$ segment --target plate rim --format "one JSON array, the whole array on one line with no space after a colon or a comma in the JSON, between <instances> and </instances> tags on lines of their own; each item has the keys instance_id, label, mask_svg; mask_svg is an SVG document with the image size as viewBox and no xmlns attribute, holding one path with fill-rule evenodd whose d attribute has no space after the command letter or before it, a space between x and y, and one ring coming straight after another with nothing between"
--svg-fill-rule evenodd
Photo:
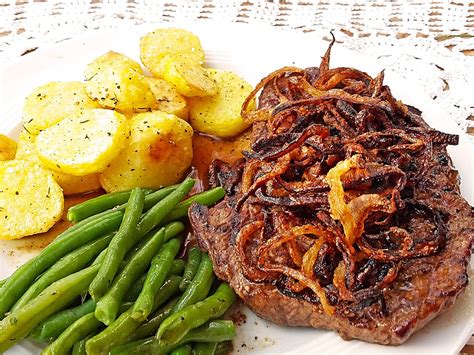
<instances>
[{"instance_id":1,"label":"plate rim","mask_svg":"<svg viewBox=\"0 0 474 355\"><path fill-rule=\"evenodd\" d=\"M146 33L147 29L153 29L161 26L172 27L180 27L195 30L199 36L199 28L205 28L214 27L218 25L224 25L227 27L244 28L247 30L251 28L262 30L270 30L275 33L283 33L286 35L300 37L306 41L312 37L322 40L310 32L307 33L284 27L277 27L267 24L258 24L236 23L238 22L220 24L216 21L207 23L201 22L190 23L174 22L163 22L148 24L125 25L114 29L89 29L79 36L53 43L49 43L24 56L18 57L10 62L0 64L0 75L7 69L21 65L25 65L44 56L58 48L64 46L64 43L72 43L76 41L84 41L90 37L98 34L103 35L109 33L125 32L132 29L141 33ZM467 133L463 131L454 121L448 121L449 128L459 135L464 144L472 145L467 137ZM474 316L472 318L471 328L464 328L465 336L464 343L469 339L474 331ZM441 110L441 106L436 102L432 100L431 105L436 107ZM465 344L461 344L452 352L458 352ZM1 98L5 97L0 86L0 92ZM18 126L21 122L16 121L15 125ZM7 134L11 135L11 129ZM351 52L348 48L344 50ZM470 276L472 283L472 272Z\"/></svg>"}]
</instances>

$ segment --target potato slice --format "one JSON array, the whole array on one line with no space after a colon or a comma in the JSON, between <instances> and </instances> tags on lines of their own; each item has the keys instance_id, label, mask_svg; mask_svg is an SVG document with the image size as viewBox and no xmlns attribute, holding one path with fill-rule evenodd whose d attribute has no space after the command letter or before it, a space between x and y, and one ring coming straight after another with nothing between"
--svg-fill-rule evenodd
<instances>
[{"instance_id":1,"label":"potato slice","mask_svg":"<svg viewBox=\"0 0 474 355\"><path fill-rule=\"evenodd\" d=\"M192 146L193 129L187 122L174 115L157 111L138 114L130 121L131 134L127 145L122 152L100 175L100 180L103 188L108 192L126 190L137 186L141 187L158 188L179 182L189 167L191 162L193 153Z\"/></svg>"},{"instance_id":2,"label":"potato slice","mask_svg":"<svg viewBox=\"0 0 474 355\"><path fill-rule=\"evenodd\" d=\"M77 115L85 109L95 108L100 107L97 103L90 99L86 93L84 88L84 84L80 82L51 82L37 88L26 98L24 106L22 119L24 127L32 134L37 134L42 130L55 124L68 116Z\"/></svg>"},{"instance_id":3,"label":"potato slice","mask_svg":"<svg viewBox=\"0 0 474 355\"><path fill-rule=\"evenodd\" d=\"M187 59L197 65L202 65L204 61L204 55L199 38L187 30L174 28L162 28L149 33L142 37L140 41L140 57L142 62L149 71L155 76L159 78L163 78L165 69L163 59L169 55L173 55L178 56L183 55L189 57Z\"/></svg>"},{"instance_id":4,"label":"potato slice","mask_svg":"<svg viewBox=\"0 0 474 355\"><path fill-rule=\"evenodd\" d=\"M126 56L122 54L111 51L97 58L87 66L85 73L85 85L87 93L90 97L98 102L102 107L116 109L125 112L134 112L147 111L151 109L158 109L158 103L150 89L147 81L139 64Z\"/></svg>"},{"instance_id":5,"label":"potato slice","mask_svg":"<svg viewBox=\"0 0 474 355\"><path fill-rule=\"evenodd\" d=\"M164 79L173 85L180 94L189 97L200 96L198 97L214 95L217 93L217 87L215 81L211 79L207 71L199 65L196 64L190 61L186 58L170 56L164 59Z\"/></svg>"},{"instance_id":6,"label":"potato slice","mask_svg":"<svg viewBox=\"0 0 474 355\"><path fill-rule=\"evenodd\" d=\"M209 76L216 82L218 90L217 94L213 96L203 97L195 97L188 100L190 108L190 122L194 129L209 134L219 137L229 137L237 135L250 126L244 121L240 114L241 108L244 101L253 89L251 85L243 79L231 72L208 69Z\"/></svg>"},{"instance_id":7,"label":"potato slice","mask_svg":"<svg viewBox=\"0 0 474 355\"><path fill-rule=\"evenodd\" d=\"M128 126L125 116L114 111L102 109L85 110L81 115L67 118L40 133L36 140L36 149L43 164L50 169L73 175L80 176L102 171L120 152L128 135Z\"/></svg>"},{"instance_id":8,"label":"potato slice","mask_svg":"<svg viewBox=\"0 0 474 355\"><path fill-rule=\"evenodd\" d=\"M64 198L60 187L54 180L51 174L37 163L24 160L14 160L8 161L0 162L0 221L0 239L15 239L38 233L45 232L51 228L60 218L63 210Z\"/></svg>"},{"instance_id":9,"label":"potato slice","mask_svg":"<svg viewBox=\"0 0 474 355\"><path fill-rule=\"evenodd\" d=\"M17 143L13 140L6 136L2 134L0 134L0 161L10 160L14 159L16 153L17 147Z\"/></svg>"},{"instance_id":10,"label":"potato slice","mask_svg":"<svg viewBox=\"0 0 474 355\"><path fill-rule=\"evenodd\" d=\"M98 173L89 174L82 176L76 176L55 171L50 170L56 182L60 185L63 190L63 194L67 196L70 195L81 194L94 191L97 191L101 189Z\"/></svg>"},{"instance_id":11,"label":"potato slice","mask_svg":"<svg viewBox=\"0 0 474 355\"><path fill-rule=\"evenodd\" d=\"M176 116L187 121L188 119L188 105L186 99L178 93L174 87L166 81L161 79L155 78L148 78L149 86L155 97L158 102L158 110L164 112L176 115Z\"/></svg>"},{"instance_id":12,"label":"potato slice","mask_svg":"<svg viewBox=\"0 0 474 355\"><path fill-rule=\"evenodd\" d=\"M76 176L48 169L57 183L61 186L64 195L71 195L100 190L101 186L99 180L99 176L97 173L80 176ZM17 159L27 160L39 163L41 162L36 151L35 143L36 137L24 130L19 134L18 147L15 157Z\"/></svg>"}]
</instances>

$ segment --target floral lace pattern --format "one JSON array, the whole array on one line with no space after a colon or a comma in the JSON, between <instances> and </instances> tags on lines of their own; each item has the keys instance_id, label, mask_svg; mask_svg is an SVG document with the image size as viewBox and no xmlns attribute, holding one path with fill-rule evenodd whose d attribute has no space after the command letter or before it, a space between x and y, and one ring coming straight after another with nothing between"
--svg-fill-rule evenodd
<instances>
[{"instance_id":1,"label":"floral lace pattern","mask_svg":"<svg viewBox=\"0 0 474 355\"><path fill-rule=\"evenodd\" d=\"M399 75L408 76L422 84L428 95L440 105L449 117L464 130L474 134L474 100L471 88L474 81L474 57L466 54L474 54L474 3L460 0L433 0L416 2L399 0L373 1L354 0L298 1L293 0L267 1L262 0L246 1L206 0L164 1L116 0L72 0L68 1L30 0L0 1L0 63L6 63L43 45L61 41L80 35L86 29L106 29L135 24L181 21L210 21L255 23L286 27L305 32L315 32L323 38L327 36L329 30L333 30L338 40L345 47L377 58L383 66L389 67Z\"/></svg>"}]
</instances>

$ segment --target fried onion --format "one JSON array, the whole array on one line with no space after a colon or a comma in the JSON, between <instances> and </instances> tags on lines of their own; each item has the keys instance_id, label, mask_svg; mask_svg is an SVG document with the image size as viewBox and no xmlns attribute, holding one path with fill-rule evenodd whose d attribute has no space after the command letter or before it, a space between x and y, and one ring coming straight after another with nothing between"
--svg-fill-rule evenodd
<instances>
[{"instance_id":1,"label":"fried onion","mask_svg":"<svg viewBox=\"0 0 474 355\"><path fill-rule=\"evenodd\" d=\"M241 114L246 121L254 124L254 139L251 151L246 152L240 188L235 199L237 209L264 210L240 229L235 240L244 276L254 282L272 283L289 295L320 303L325 313L332 314L339 309L336 304L349 304L355 307L368 307L377 300L384 304L384 292L396 279L400 268L411 259L429 256L443 251L447 238L440 211L431 210L415 199L420 186L424 188L424 177L435 165L433 156L437 146L458 143L458 136L433 130L420 118L421 112L395 99L385 82L383 70L374 79L366 73L352 68L330 68L329 63L334 37L318 68L303 69L285 66L263 78L243 104ZM259 92L261 107L251 111L250 104Z\"/></svg>"}]
</instances>

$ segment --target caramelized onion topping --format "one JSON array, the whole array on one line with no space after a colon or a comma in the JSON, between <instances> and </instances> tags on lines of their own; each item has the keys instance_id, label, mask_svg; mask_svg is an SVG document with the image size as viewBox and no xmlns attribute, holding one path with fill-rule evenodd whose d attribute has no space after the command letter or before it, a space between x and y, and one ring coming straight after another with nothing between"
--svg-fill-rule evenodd
<instances>
[{"instance_id":1,"label":"caramelized onion topping","mask_svg":"<svg viewBox=\"0 0 474 355\"><path fill-rule=\"evenodd\" d=\"M320 304L323 311L329 314L349 309L351 305L372 305L366 299L383 299L384 291L396 280L400 268L411 259L426 257L442 251L447 241L441 213L416 200L418 192L425 193L430 187L423 178L432 171L435 159L447 159L434 154L437 145L457 144L459 137L430 129L421 118L419 111L395 99L384 81L383 70L374 78L354 68L330 68L329 63L334 37L318 68L285 67L275 71L263 79L245 101L241 113L245 120L253 124L254 138L251 151L245 152L245 160L240 189L229 189L237 195L232 200L238 210L247 210L252 218L241 229L236 238L237 249L244 276L254 282L272 283L288 294ZM253 111L249 105L260 91L260 106Z\"/></svg>"}]
</instances>

